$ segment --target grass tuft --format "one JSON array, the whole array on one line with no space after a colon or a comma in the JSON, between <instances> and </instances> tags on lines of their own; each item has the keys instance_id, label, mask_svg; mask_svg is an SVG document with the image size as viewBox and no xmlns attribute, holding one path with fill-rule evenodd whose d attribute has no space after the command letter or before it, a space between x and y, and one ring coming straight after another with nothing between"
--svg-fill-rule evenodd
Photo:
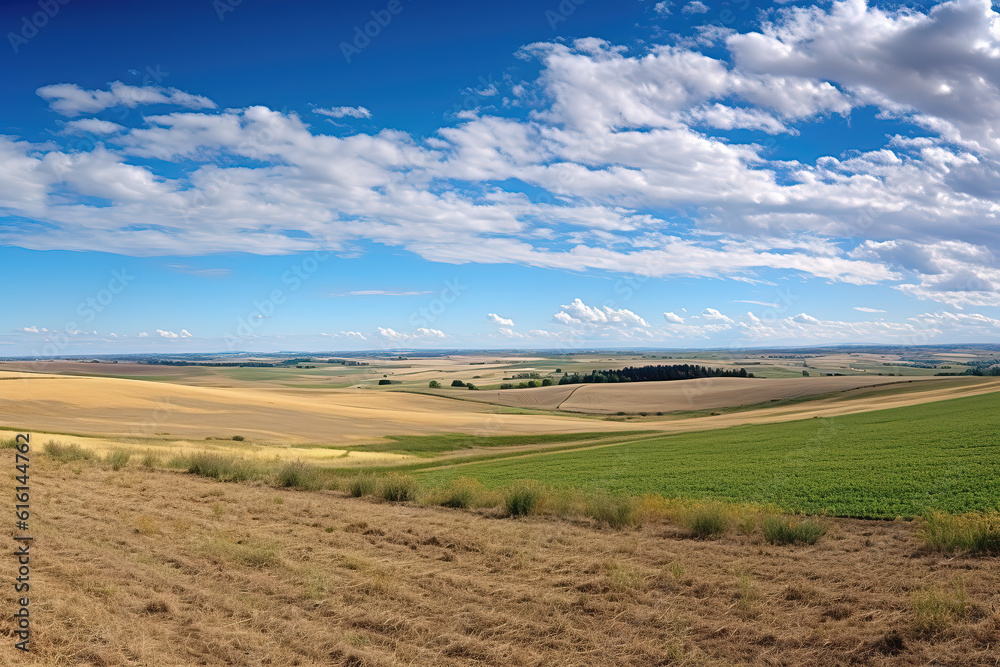
<instances>
[{"instance_id":1,"label":"grass tuft","mask_svg":"<svg viewBox=\"0 0 1000 667\"><path fill-rule=\"evenodd\" d=\"M114 449L106 454L105 459L105 463L113 470L118 471L126 466L131 457L131 453L129 451L122 449Z\"/></svg>"},{"instance_id":2,"label":"grass tuft","mask_svg":"<svg viewBox=\"0 0 1000 667\"><path fill-rule=\"evenodd\" d=\"M50 457L61 462L67 462L89 460L93 459L94 455L92 451L84 449L75 443L65 444L58 441L50 440L43 447L43 451Z\"/></svg>"},{"instance_id":3,"label":"grass tuft","mask_svg":"<svg viewBox=\"0 0 1000 667\"><path fill-rule=\"evenodd\" d=\"M509 516L527 516L535 513L542 495L541 490L536 484L530 483L521 483L514 486L507 491L505 498L505 508Z\"/></svg>"},{"instance_id":4,"label":"grass tuft","mask_svg":"<svg viewBox=\"0 0 1000 667\"><path fill-rule=\"evenodd\" d=\"M640 516L635 499L622 496L612 496L604 492L600 492L588 498L585 513L599 522L612 528L619 529L637 526L640 522Z\"/></svg>"},{"instance_id":5,"label":"grass tuft","mask_svg":"<svg viewBox=\"0 0 1000 667\"><path fill-rule=\"evenodd\" d=\"M764 518L762 524L763 537L772 544L815 544L827 531L827 527L815 519L808 519L800 521L796 521L786 517L772 515Z\"/></svg>"},{"instance_id":6,"label":"grass tuft","mask_svg":"<svg viewBox=\"0 0 1000 667\"><path fill-rule=\"evenodd\" d=\"M955 515L938 512L932 512L924 516L924 522L919 534L926 546L935 551L948 552L964 551L974 554L1000 554L1000 513L972 513Z\"/></svg>"},{"instance_id":7,"label":"grass tuft","mask_svg":"<svg viewBox=\"0 0 1000 667\"><path fill-rule=\"evenodd\" d=\"M403 502L415 500L417 495L417 483L414 478L405 475L393 474L384 478L379 485L379 494L382 499L391 502Z\"/></svg>"},{"instance_id":8,"label":"grass tuft","mask_svg":"<svg viewBox=\"0 0 1000 667\"><path fill-rule=\"evenodd\" d=\"M322 481L317 467L308 463L296 460L284 463L277 471L275 482L278 487L296 488L308 490L316 490L322 487Z\"/></svg>"},{"instance_id":9,"label":"grass tuft","mask_svg":"<svg viewBox=\"0 0 1000 667\"><path fill-rule=\"evenodd\" d=\"M439 504L445 507L464 509L480 506L481 501L486 493L486 489L478 480L467 478L458 478L441 492Z\"/></svg>"},{"instance_id":10,"label":"grass tuft","mask_svg":"<svg viewBox=\"0 0 1000 667\"><path fill-rule=\"evenodd\" d=\"M347 486L348 492L354 497L361 497L374 494L377 486L375 477L369 474L361 474L351 479Z\"/></svg>"},{"instance_id":11,"label":"grass tuft","mask_svg":"<svg viewBox=\"0 0 1000 667\"><path fill-rule=\"evenodd\" d=\"M729 526L729 518L726 511L726 506L717 502L706 502L697 504L688 508L679 517L683 526L687 529L691 536L702 539L715 535L721 534L727 531Z\"/></svg>"},{"instance_id":12,"label":"grass tuft","mask_svg":"<svg viewBox=\"0 0 1000 667\"><path fill-rule=\"evenodd\" d=\"M917 633L925 636L942 634L965 617L967 608L967 602L964 584L960 581L955 584L954 591L947 591L934 587L918 590L913 593L912 604L914 627Z\"/></svg>"},{"instance_id":13,"label":"grass tuft","mask_svg":"<svg viewBox=\"0 0 1000 667\"><path fill-rule=\"evenodd\" d=\"M239 482L258 479L262 476L262 471L252 462L242 458L207 452L201 452L184 457L178 467L187 468L189 473L225 481Z\"/></svg>"}]
</instances>

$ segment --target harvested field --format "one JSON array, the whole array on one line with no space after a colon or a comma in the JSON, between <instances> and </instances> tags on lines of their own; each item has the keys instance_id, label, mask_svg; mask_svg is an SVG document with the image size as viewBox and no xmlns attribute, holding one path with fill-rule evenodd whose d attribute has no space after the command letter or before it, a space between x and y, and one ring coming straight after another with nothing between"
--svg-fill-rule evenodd
<instances>
[{"instance_id":1,"label":"harvested field","mask_svg":"<svg viewBox=\"0 0 1000 667\"><path fill-rule=\"evenodd\" d=\"M491 402L506 406L610 414L617 412L665 412L699 410L763 403L770 401L796 398L900 382L900 378L863 376L844 376L840 377L811 377L776 379L754 378L710 378L664 382L640 382L636 383L559 385L548 387L473 392L459 396L464 399ZM928 382L939 381L945 378L927 376L913 381Z\"/></svg>"},{"instance_id":2,"label":"harvested field","mask_svg":"<svg viewBox=\"0 0 1000 667\"><path fill-rule=\"evenodd\" d=\"M0 382L0 399L4 404L0 426L55 432L130 436L160 433L191 438L226 437L236 434L279 442L309 442L336 443L369 440L388 434L422 434L447 432L480 433L565 433L600 430L622 430L622 425L597 420L555 416L494 414L489 406L414 394L341 390L306 391L271 389L198 387L166 383L108 378L45 376L16 377Z\"/></svg>"},{"instance_id":3,"label":"harvested field","mask_svg":"<svg viewBox=\"0 0 1000 667\"><path fill-rule=\"evenodd\" d=\"M1000 633L1000 563L996 559L932 554L922 546L911 523L827 519L831 531L814 546L775 546L736 531L708 540L690 539L676 526L661 521L621 532L597 528L589 523L537 518L513 520L456 510L374 502L330 492L303 492L215 482L185 474L127 468L117 473L94 465L58 464L39 456L32 464L36 509L32 548L32 657L15 653L8 623L3 624L0 663L24 665L488 665L708 665L763 664L994 665ZM3 590L4 607L14 608L12 587Z\"/></svg>"}]
</instances>

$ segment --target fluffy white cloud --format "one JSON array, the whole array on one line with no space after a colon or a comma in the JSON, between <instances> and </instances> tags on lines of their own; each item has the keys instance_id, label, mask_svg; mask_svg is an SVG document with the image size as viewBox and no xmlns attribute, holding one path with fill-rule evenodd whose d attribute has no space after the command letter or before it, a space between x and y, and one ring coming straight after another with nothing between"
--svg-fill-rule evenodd
<instances>
[{"instance_id":1,"label":"fluffy white cloud","mask_svg":"<svg viewBox=\"0 0 1000 667\"><path fill-rule=\"evenodd\" d=\"M109 90L86 90L75 84L66 83L43 86L37 90L37 94L49 103L51 110L66 116L74 116L84 113L96 113L109 108L124 106L130 108L150 104L170 104L194 109L215 108L216 104L207 98L175 89L156 86L133 86L117 81L110 84Z\"/></svg>"},{"instance_id":2,"label":"fluffy white cloud","mask_svg":"<svg viewBox=\"0 0 1000 667\"><path fill-rule=\"evenodd\" d=\"M700 315L701 318L711 321L719 321L729 323L733 323L733 320L716 309L710 308L705 308Z\"/></svg>"},{"instance_id":3,"label":"fluffy white cloud","mask_svg":"<svg viewBox=\"0 0 1000 667\"><path fill-rule=\"evenodd\" d=\"M884 313L887 311L868 307L859 306L855 306L854 309L861 312L870 313Z\"/></svg>"},{"instance_id":4,"label":"fluffy white cloud","mask_svg":"<svg viewBox=\"0 0 1000 667\"><path fill-rule=\"evenodd\" d=\"M664 312L663 315L666 321L670 323L677 324L684 324L684 318L672 312Z\"/></svg>"},{"instance_id":5,"label":"fluffy white cloud","mask_svg":"<svg viewBox=\"0 0 1000 667\"><path fill-rule=\"evenodd\" d=\"M166 330L157 329L156 331L159 336L170 339L187 338L193 336L188 331L183 329L178 333ZM141 337L144 334L140 334Z\"/></svg>"},{"instance_id":6,"label":"fluffy white cloud","mask_svg":"<svg viewBox=\"0 0 1000 667\"><path fill-rule=\"evenodd\" d=\"M102 135L102 143L90 151L0 137L0 210L16 221L0 230L0 242L36 249L104 250L139 255L235 251L270 254L344 248L358 239L405 248L433 262L519 263L546 268L627 272L649 277L688 276L756 280L767 270L859 285L892 284L906 295L956 306L996 304L1000 280L993 259L1000 208L1000 99L998 16L985 0L952 0L925 11L884 9L849 0L828 5L778 9L759 32L705 31L701 39L718 47L701 53L694 41L652 45L631 51L596 39L530 45L520 55L540 61L538 80L517 82L509 106L530 111L507 118L472 112L425 140L392 130L335 137L318 132L296 114L255 107L215 110L211 100L173 89L112 83L107 90L85 90L74 84L45 85L37 93L65 116L161 102L193 110L143 117L127 128L93 118L69 121L64 130ZM919 130L920 137L896 135L880 147L799 161L774 159L762 141L741 141L712 132L740 128L792 137L803 127L869 104L884 118ZM558 321L609 325L649 327L640 317L571 307L556 315ZM364 106L312 110L325 117L370 117ZM545 196L532 198L497 185L509 179L525 183ZM683 11L701 10L693 1Z\"/></svg>"},{"instance_id":7,"label":"fluffy white cloud","mask_svg":"<svg viewBox=\"0 0 1000 667\"><path fill-rule=\"evenodd\" d=\"M395 342L406 341L412 341L420 339L426 339L445 338L446 336L442 331L428 328L418 328L412 334L408 334L396 331L390 328L378 327L377 332L378 336L386 340Z\"/></svg>"},{"instance_id":8,"label":"fluffy white cloud","mask_svg":"<svg viewBox=\"0 0 1000 667\"><path fill-rule=\"evenodd\" d=\"M500 326L509 328L514 326L513 320L501 317L494 313L490 313L486 316L488 320Z\"/></svg>"},{"instance_id":9,"label":"fluffy white cloud","mask_svg":"<svg viewBox=\"0 0 1000 667\"><path fill-rule=\"evenodd\" d=\"M553 315L554 319L565 324L582 324L602 326L637 327L648 327L649 325L645 320L630 310L624 309L614 309L608 306L600 306L592 307L583 303L581 299L577 298L570 304L561 306L561 310Z\"/></svg>"},{"instance_id":10,"label":"fluffy white cloud","mask_svg":"<svg viewBox=\"0 0 1000 667\"><path fill-rule=\"evenodd\" d=\"M694 0L683 6L682 12L686 14L701 14L706 13L710 10L708 6L699 0Z\"/></svg>"}]
</instances>

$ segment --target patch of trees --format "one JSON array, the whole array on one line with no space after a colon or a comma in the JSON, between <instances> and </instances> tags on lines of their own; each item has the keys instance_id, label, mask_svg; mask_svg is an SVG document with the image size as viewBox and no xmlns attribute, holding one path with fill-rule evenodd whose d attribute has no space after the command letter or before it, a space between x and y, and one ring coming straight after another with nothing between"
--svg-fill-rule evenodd
<instances>
[{"instance_id":1,"label":"patch of trees","mask_svg":"<svg viewBox=\"0 0 1000 667\"><path fill-rule=\"evenodd\" d=\"M739 377L750 378L754 377L752 373L748 373L745 368L734 369L718 368L689 364L679 365L653 365L638 367L627 367L622 369L596 370L586 374L575 373L571 375L565 373L558 384L635 382L646 381L666 381L716 377Z\"/></svg>"},{"instance_id":2,"label":"patch of trees","mask_svg":"<svg viewBox=\"0 0 1000 667\"><path fill-rule=\"evenodd\" d=\"M220 367L274 367L276 364L264 362L195 362L183 360L143 360L138 363L150 365L185 366Z\"/></svg>"}]
</instances>

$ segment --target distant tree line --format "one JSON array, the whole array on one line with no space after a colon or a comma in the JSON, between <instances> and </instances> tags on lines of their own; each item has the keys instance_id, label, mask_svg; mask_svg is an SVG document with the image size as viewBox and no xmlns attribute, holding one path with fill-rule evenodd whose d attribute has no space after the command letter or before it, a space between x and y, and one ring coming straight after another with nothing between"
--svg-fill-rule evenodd
<instances>
[{"instance_id":1,"label":"distant tree line","mask_svg":"<svg viewBox=\"0 0 1000 667\"><path fill-rule=\"evenodd\" d=\"M264 362L197 362L182 360L141 360L137 363L151 365L185 366L224 367L274 367L276 364Z\"/></svg>"},{"instance_id":2,"label":"distant tree line","mask_svg":"<svg viewBox=\"0 0 1000 667\"><path fill-rule=\"evenodd\" d=\"M580 373L566 374L559 380L559 384L596 383L637 382L646 381L666 381L716 377L737 377L750 378L754 377L753 373L748 373L745 368L734 369L712 368L705 366L686 364L679 365L651 365L639 367L627 367L622 369L596 370L581 375Z\"/></svg>"}]
</instances>

